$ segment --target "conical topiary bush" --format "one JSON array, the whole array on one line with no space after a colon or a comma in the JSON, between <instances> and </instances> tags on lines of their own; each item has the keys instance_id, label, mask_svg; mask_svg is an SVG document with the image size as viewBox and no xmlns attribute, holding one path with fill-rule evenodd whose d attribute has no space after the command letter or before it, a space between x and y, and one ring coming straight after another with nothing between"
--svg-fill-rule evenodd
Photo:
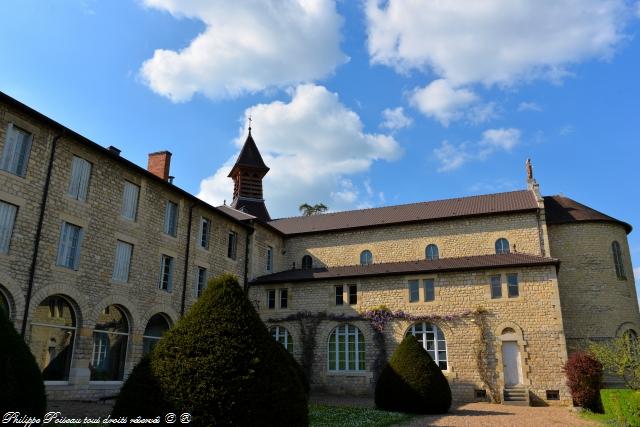
<instances>
[{"instance_id":1,"label":"conical topiary bush","mask_svg":"<svg viewBox=\"0 0 640 427\"><path fill-rule=\"evenodd\" d=\"M308 422L307 396L295 368L263 324L250 301L246 297L235 276L225 275L210 281L207 288L198 301L190 310L160 341L151 353L148 368L139 365L135 381L158 385L158 395L142 399L147 406L157 399L157 415L162 415L170 410L178 414L189 412L192 417L191 425L198 426L224 425L245 426L306 426ZM116 403L116 408L129 408L118 413L119 416L137 416L137 413L126 413L136 405L120 403L126 399L136 400L136 386L126 384Z\"/></svg>"},{"instance_id":2,"label":"conical topiary bush","mask_svg":"<svg viewBox=\"0 0 640 427\"><path fill-rule=\"evenodd\" d=\"M20 412L20 414L42 419L46 409L46 395L42 375L34 357L22 338L15 329L7 315L0 307L0 367L0 415L10 412Z\"/></svg>"},{"instance_id":3,"label":"conical topiary bush","mask_svg":"<svg viewBox=\"0 0 640 427\"><path fill-rule=\"evenodd\" d=\"M408 335L404 339L383 369L376 385L375 394L375 403L378 408L386 410L412 413L429 414L441 414L449 411L451 404L451 391L447 379L426 351L413 335Z\"/></svg>"}]
</instances>

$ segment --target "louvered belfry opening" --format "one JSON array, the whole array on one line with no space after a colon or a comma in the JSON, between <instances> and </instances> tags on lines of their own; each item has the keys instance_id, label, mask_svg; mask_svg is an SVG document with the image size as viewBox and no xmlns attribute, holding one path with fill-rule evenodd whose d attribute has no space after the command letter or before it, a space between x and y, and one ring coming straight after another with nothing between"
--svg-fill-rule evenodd
<instances>
[{"instance_id":1,"label":"louvered belfry opening","mask_svg":"<svg viewBox=\"0 0 640 427\"><path fill-rule=\"evenodd\" d=\"M264 202L262 180L269 170L264 162L251 133L251 128L249 128L248 136L245 142L236 162L228 176L234 180L234 189L233 200L231 207L243 211L264 221L268 221L271 219Z\"/></svg>"}]
</instances>

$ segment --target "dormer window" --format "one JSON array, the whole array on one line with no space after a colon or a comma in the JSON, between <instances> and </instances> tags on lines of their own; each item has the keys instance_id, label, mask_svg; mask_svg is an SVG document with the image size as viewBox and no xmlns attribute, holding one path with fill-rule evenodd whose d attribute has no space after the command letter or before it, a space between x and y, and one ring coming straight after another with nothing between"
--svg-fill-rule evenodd
<instances>
[{"instance_id":1,"label":"dormer window","mask_svg":"<svg viewBox=\"0 0 640 427\"><path fill-rule=\"evenodd\" d=\"M312 257L309 255L305 255L302 257L302 261L301 268L304 270L312 269L312 262L313 264Z\"/></svg>"},{"instance_id":2,"label":"dormer window","mask_svg":"<svg viewBox=\"0 0 640 427\"><path fill-rule=\"evenodd\" d=\"M496 254L509 254L510 252L509 245L509 241L505 238L499 238L495 243L495 248Z\"/></svg>"},{"instance_id":3,"label":"dormer window","mask_svg":"<svg viewBox=\"0 0 640 427\"><path fill-rule=\"evenodd\" d=\"M361 252L360 257L360 265L371 265L373 262L373 258L372 254L369 250L365 250Z\"/></svg>"}]
</instances>

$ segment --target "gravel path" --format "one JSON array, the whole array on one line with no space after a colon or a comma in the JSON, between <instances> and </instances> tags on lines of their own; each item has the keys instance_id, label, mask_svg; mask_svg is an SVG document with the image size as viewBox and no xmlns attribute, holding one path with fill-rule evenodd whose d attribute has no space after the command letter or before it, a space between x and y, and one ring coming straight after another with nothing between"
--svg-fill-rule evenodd
<instances>
[{"instance_id":1,"label":"gravel path","mask_svg":"<svg viewBox=\"0 0 640 427\"><path fill-rule=\"evenodd\" d=\"M482 403L471 403L459 407L453 410L449 414L442 416L425 416L417 418L408 423L401 424L402 427L443 426L532 426L538 427L555 426L597 426L598 424L582 419L568 408L562 407L534 407L512 406Z\"/></svg>"}]
</instances>

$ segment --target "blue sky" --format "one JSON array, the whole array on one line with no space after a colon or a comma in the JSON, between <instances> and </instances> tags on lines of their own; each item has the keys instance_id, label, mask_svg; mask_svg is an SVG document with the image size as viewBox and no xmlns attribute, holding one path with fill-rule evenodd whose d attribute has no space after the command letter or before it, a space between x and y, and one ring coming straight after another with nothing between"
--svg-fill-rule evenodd
<instances>
[{"instance_id":1,"label":"blue sky","mask_svg":"<svg viewBox=\"0 0 640 427\"><path fill-rule=\"evenodd\" d=\"M323 202L334 210L413 202L525 188L524 159L532 157L536 176L545 195L562 193L640 228L639 194L640 124L640 3L622 0L549 1L542 8L539 1L436 2L297 0L276 1L166 0L99 1L86 0L6 0L1 3L0 53L0 89L104 146L116 145L128 159L145 166L147 153L167 148L174 153L172 169L176 184L215 204L232 198L226 173L245 136L246 117L252 113L254 136L271 170L265 182L265 196L273 217L296 215L298 204ZM634 266L640 266L640 238L635 230L629 237Z\"/></svg>"}]
</instances>

